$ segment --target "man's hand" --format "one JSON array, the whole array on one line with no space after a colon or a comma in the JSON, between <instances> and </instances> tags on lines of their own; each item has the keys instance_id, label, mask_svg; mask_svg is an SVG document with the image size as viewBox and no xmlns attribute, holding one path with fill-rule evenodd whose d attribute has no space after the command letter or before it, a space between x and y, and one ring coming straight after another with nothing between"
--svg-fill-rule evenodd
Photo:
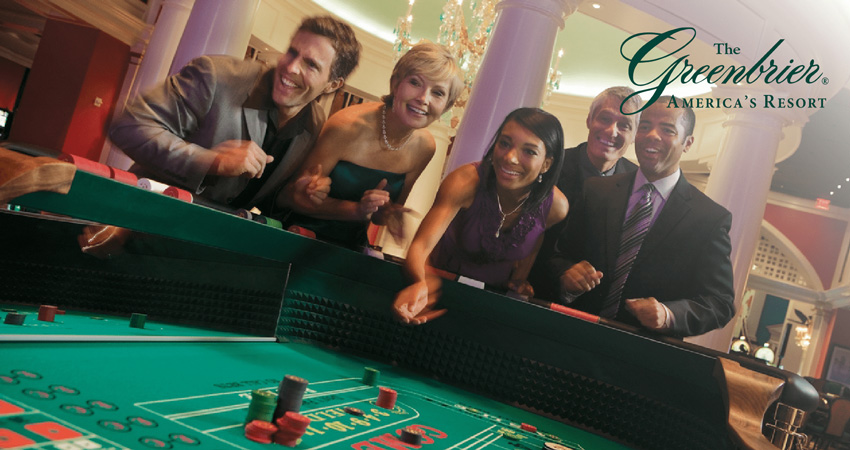
<instances>
[{"instance_id":1,"label":"man's hand","mask_svg":"<svg viewBox=\"0 0 850 450\"><path fill-rule=\"evenodd\" d=\"M446 313L446 309L433 310L433 308L439 297L439 288L441 283L438 277L429 277L429 281L420 281L409 286L398 293L393 304L393 312L396 318L404 323L416 325L423 324L430 320L436 319Z\"/></svg>"},{"instance_id":2,"label":"man's hand","mask_svg":"<svg viewBox=\"0 0 850 450\"><path fill-rule=\"evenodd\" d=\"M526 280L510 280L507 285L509 290L527 299L534 298L534 290L531 284Z\"/></svg>"},{"instance_id":3,"label":"man's hand","mask_svg":"<svg viewBox=\"0 0 850 450\"><path fill-rule=\"evenodd\" d=\"M210 149L217 154L208 174L210 175L229 177L245 176L249 178L260 178L264 171L266 165L272 162L274 158L263 151L257 144L252 141L236 140L227 140Z\"/></svg>"},{"instance_id":4,"label":"man's hand","mask_svg":"<svg viewBox=\"0 0 850 450\"><path fill-rule=\"evenodd\" d=\"M568 269L561 275L560 280L561 287L563 291L577 296L589 291L599 285L603 275L602 272L598 271L587 261L581 261Z\"/></svg>"},{"instance_id":5,"label":"man's hand","mask_svg":"<svg viewBox=\"0 0 850 450\"><path fill-rule=\"evenodd\" d=\"M299 204L308 201L317 206L322 204L327 197L330 191L331 181L330 177L321 176L322 170L321 163L310 170L303 172L301 176L295 181L293 195L295 204Z\"/></svg>"},{"instance_id":6,"label":"man's hand","mask_svg":"<svg viewBox=\"0 0 850 450\"><path fill-rule=\"evenodd\" d=\"M389 192L384 189L388 183L386 179L382 179L375 188L364 192L359 205L360 214L363 220L370 220L373 214L380 208L391 201L390 200Z\"/></svg>"},{"instance_id":7,"label":"man's hand","mask_svg":"<svg viewBox=\"0 0 850 450\"><path fill-rule=\"evenodd\" d=\"M646 328L656 331L666 330L668 327L667 320L670 314L668 309L654 297L647 298L626 299L625 304L627 310L633 314L640 322Z\"/></svg>"}]
</instances>

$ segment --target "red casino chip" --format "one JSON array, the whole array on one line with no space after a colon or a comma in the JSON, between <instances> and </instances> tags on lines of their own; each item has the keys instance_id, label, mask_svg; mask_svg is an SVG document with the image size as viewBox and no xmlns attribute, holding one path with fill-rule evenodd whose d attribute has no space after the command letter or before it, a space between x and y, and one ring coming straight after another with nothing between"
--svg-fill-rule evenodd
<instances>
[{"instance_id":1,"label":"red casino chip","mask_svg":"<svg viewBox=\"0 0 850 450\"><path fill-rule=\"evenodd\" d=\"M163 194L168 196L182 200L187 202L192 203L193 197L191 193L185 190L176 187L170 186L163 191Z\"/></svg>"},{"instance_id":2,"label":"red casino chip","mask_svg":"<svg viewBox=\"0 0 850 450\"><path fill-rule=\"evenodd\" d=\"M533 425L525 423L521 423L521 429L532 433L536 433L537 431L537 427Z\"/></svg>"},{"instance_id":3,"label":"red casino chip","mask_svg":"<svg viewBox=\"0 0 850 450\"><path fill-rule=\"evenodd\" d=\"M253 420L245 426L245 437L255 442L266 444L272 443L272 436L278 431L278 427L269 422L258 420Z\"/></svg>"},{"instance_id":4,"label":"red casino chip","mask_svg":"<svg viewBox=\"0 0 850 450\"><path fill-rule=\"evenodd\" d=\"M88 159L75 155L65 153L61 153L56 159L74 164L78 169L107 178L111 178L111 174L110 167Z\"/></svg>"},{"instance_id":5,"label":"red casino chip","mask_svg":"<svg viewBox=\"0 0 850 450\"><path fill-rule=\"evenodd\" d=\"M136 186L138 182L138 178L135 174L123 170L110 167L110 178L120 182L134 186Z\"/></svg>"},{"instance_id":6,"label":"red casino chip","mask_svg":"<svg viewBox=\"0 0 850 450\"><path fill-rule=\"evenodd\" d=\"M379 407L390 410L394 408L397 397L397 393L395 390L385 387L379 387L379 393L375 404Z\"/></svg>"}]
</instances>

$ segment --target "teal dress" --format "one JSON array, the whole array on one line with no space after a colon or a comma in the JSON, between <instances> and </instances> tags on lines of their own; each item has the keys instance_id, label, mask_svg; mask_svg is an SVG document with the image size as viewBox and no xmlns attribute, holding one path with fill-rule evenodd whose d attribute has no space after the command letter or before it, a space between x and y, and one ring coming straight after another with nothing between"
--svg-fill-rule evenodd
<instances>
[{"instance_id":1,"label":"teal dress","mask_svg":"<svg viewBox=\"0 0 850 450\"><path fill-rule=\"evenodd\" d=\"M382 179L387 179L387 186L383 189L388 191L392 201L397 202L403 188L406 175L397 173L368 168L346 161L339 161L329 175L331 186L329 197L341 200L359 202L365 191L374 189ZM369 221L343 221L319 219L299 214L293 213L286 222L287 226L296 225L306 228L315 232L318 239L327 241L353 248L368 244L367 235Z\"/></svg>"}]
</instances>

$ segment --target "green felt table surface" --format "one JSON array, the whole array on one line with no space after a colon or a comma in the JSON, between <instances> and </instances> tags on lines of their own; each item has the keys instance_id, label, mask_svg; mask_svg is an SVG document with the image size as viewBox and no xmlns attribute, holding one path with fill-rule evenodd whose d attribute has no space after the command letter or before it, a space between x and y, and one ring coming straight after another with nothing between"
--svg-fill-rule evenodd
<instances>
[{"instance_id":1,"label":"green felt table surface","mask_svg":"<svg viewBox=\"0 0 850 450\"><path fill-rule=\"evenodd\" d=\"M284 447L255 443L243 437L243 425L253 388L277 391L278 382L289 373L310 381L301 410L312 421L298 448L409 449L394 439L401 427L419 426L426 434L422 449L541 449L545 442L558 442L574 449L601 450L628 448L606 439L523 410L476 395L395 368L307 344L266 342L123 342L7 342L0 345L0 448L4 448L2 435L31 440L24 448L68 449L81 448L155 448L252 449ZM381 371L378 384L398 391L395 409L385 410L374 405L379 388L361 383L366 365ZM55 436L64 438L53 442L37 433L39 426L53 427ZM362 418L344 413L344 406L357 407L366 413ZM537 426L537 433L519 429L521 422Z\"/></svg>"},{"instance_id":2,"label":"green felt table surface","mask_svg":"<svg viewBox=\"0 0 850 450\"><path fill-rule=\"evenodd\" d=\"M165 340L169 341L192 340L257 340L257 337L242 334L170 324L146 318L144 328L130 327L130 316L125 317L69 310L62 314L55 315L52 322L38 320L38 306L28 305L0 304L0 341L46 341L69 340L73 341L94 340L128 341L137 340ZM12 311L26 314L23 325L5 324L3 319Z\"/></svg>"}]
</instances>

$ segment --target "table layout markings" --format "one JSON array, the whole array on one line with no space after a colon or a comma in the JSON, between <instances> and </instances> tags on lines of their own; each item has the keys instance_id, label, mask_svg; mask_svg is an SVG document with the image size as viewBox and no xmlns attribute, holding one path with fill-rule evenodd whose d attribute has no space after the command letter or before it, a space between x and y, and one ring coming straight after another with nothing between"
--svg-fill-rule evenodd
<instances>
[{"instance_id":1,"label":"table layout markings","mask_svg":"<svg viewBox=\"0 0 850 450\"><path fill-rule=\"evenodd\" d=\"M498 425L491 425L491 426L475 434L452 446L445 450L451 450L457 448L465 443L470 440L474 439L478 436L496 427ZM492 434L492 433L483 438L484 439L485 439L493 435Z\"/></svg>"},{"instance_id":2,"label":"table layout markings","mask_svg":"<svg viewBox=\"0 0 850 450\"><path fill-rule=\"evenodd\" d=\"M375 428L371 428L359 433L344 437L340 439L322 444L311 448L311 450L315 450L319 449L363 435L378 430L388 427L393 426L418 418L420 414L417 410L409 406L402 403L398 402L399 405L403 405L415 412L414 416L407 418L403 420L387 424Z\"/></svg>"}]
</instances>

